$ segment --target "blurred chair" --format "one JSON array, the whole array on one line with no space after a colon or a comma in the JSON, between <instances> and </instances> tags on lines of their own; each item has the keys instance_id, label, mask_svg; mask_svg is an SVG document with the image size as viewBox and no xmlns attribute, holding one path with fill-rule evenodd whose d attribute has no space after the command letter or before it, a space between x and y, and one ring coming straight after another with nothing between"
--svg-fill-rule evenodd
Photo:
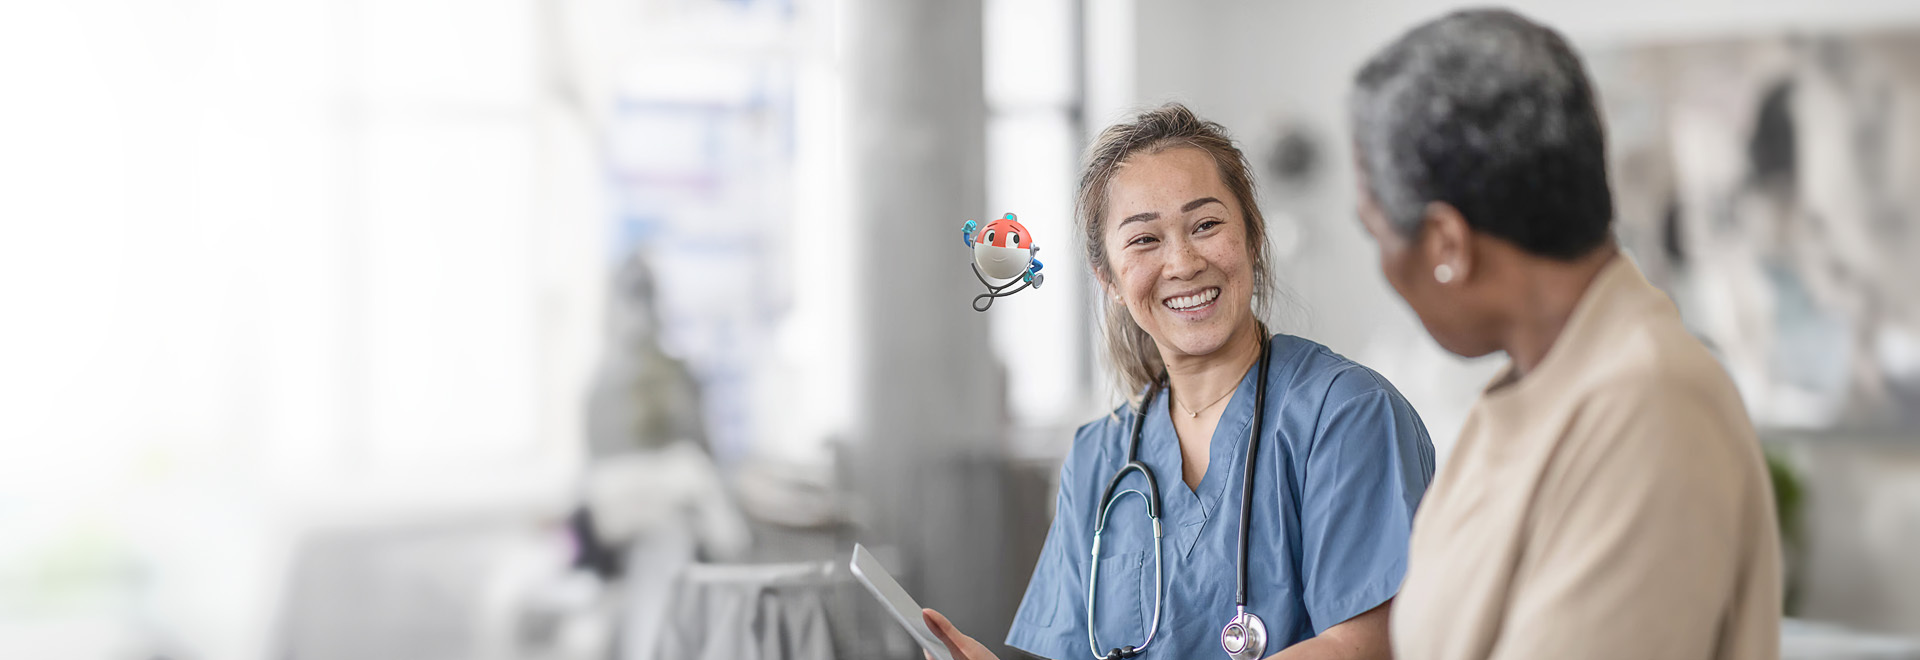
<instances>
[{"instance_id":1,"label":"blurred chair","mask_svg":"<svg viewBox=\"0 0 1920 660\"><path fill-rule=\"evenodd\" d=\"M618 579L610 586L619 594L619 660L743 659L750 660L872 659L918 657L917 645L853 579L845 564L856 532L847 521L845 500L829 470L749 460L735 472L731 491L704 499L702 507L724 502L726 512L682 509L677 527L655 520L634 529L638 516L605 525L608 539L621 546ZM589 499L597 510L617 513L639 501L661 501L635 481L626 487L602 486ZM699 475L704 468L684 464L671 479L645 479L646 488L659 488L662 481L720 486L721 480ZM678 456L691 464L706 456L689 446ZM751 535L734 526L751 525Z\"/></svg>"},{"instance_id":2,"label":"blurred chair","mask_svg":"<svg viewBox=\"0 0 1920 660\"><path fill-rule=\"evenodd\" d=\"M672 606L667 612L657 647L648 652L627 655L626 660L830 660L839 658L828 621L833 591L848 584L847 575L828 562L751 565L696 565L687 567L673 586Z\"/></svg>"}]
</instances>

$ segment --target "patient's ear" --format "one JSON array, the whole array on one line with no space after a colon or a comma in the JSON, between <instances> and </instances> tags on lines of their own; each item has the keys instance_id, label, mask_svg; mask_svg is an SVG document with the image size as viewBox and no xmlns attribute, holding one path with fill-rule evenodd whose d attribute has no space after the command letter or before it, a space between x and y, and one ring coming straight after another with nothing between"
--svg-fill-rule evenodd
<instances>
[{"instance_id":1,"label":"patient's ear","mask_svg":"<svg viewBox=\"0 0 1920 660\"><path fill-rule=\"evenodd\" d=\"M1474 264L1471 246L1472 230L1463 214L1456 208L1445 202L1434 201L1427 205L1423 216L1418 248L1427 262L1435 266L1438 279L1444 279L1442 283L1463 282L1472 277Z\"/></svg>"}]
</instances>

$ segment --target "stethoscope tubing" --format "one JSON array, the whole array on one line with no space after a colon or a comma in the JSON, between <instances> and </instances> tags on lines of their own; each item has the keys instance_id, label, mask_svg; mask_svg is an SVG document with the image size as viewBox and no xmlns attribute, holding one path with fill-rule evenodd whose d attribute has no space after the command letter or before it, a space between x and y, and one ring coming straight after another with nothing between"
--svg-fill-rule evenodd
<instances>
[{"instance_id":1,"label":"stethoscope tubing","mask_svg":"<svg viewBox=\"0 0 1920 660\"><path fill-rule=\"evenodd\" d=\"M984 312L991 308L994 298L1009 296L1028 287L1031 283L1020 277L1000 286L996 287L981 273L977 264L970 264L977 278L988 288L988 292L976 295L972 302L972 308L978 312Z\"/></svg>"},{"instance_id":2,"label":"stethoscope tubing","mask_svg":"<svg viewBox=\"0 0 1920 660\"><path fill-rule=\"evenodd\" d=\"M1249 536L1254 484L1255 462L1261 429L1264 419L1266 388L1270 355L1269 340L1265 335L1265 328L1262 324L1262 349L1255 395L1255 420L1248 443L1245 462L1242 468L1243 474L1237 555L1236 599L1235 604L1238 609L1244 610L1247 600L1247 569Z\"/></svg>"},{"instance_id":3,"label":"stethoscope tubing","mask_svg":"<svg viewBox=\"0 0 1920 660\"><path fill-rule=\"evenodd\" d=\"M1165 373L1145 390L1141 403L1135 410L1125 463L1110 479L1101 498L1102 503L1093 536L1088 586L1087 620L1089 645L1096 660L1117 660L1134 657L1145 651L1156 635L1162 599L1161 506L1156 477L1150 468L1137 458L1146 412L1162 388ZM1145 639L1139 645L1113 649L1105 654L1101 653L1095 630L1095 608L1100 544L1108 514L1117 500L1116 492L1125 476L1138 471L1147 482L1147 494L1133 489L1118 492L1118 496L1129 494L1140 495L1146 502L1154 532L1155 566L1155 600L1154 615ZM1244 465L1237 547L1235 604L1238 618L1245 615L1247 599L1247 568L1254 472L1259 437L1264 423L1265 400L1270 359L1270 342L1263 324L1260 329L1262 346L1257 375L1254 416Z\"/></svg>"}]
</instances>

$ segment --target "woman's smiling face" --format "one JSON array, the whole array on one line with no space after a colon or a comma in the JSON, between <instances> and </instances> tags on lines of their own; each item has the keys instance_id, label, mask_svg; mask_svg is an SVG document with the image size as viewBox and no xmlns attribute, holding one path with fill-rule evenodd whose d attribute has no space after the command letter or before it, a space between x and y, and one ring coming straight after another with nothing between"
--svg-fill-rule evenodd
<instances>
[{"instance_id":1,"label":"woman's smiling face","mask_svg":"<svg viewBox=\"0 0 1920 660\"><path fill-rule=\"evenodd\" d=\"M1109 272L1102 275L1108 296L1120 295L1135 322L1153 338L1165 360L1210 354L1224 346L1233 332L1249 320L1253 290L1252 264L1244 212L1220 177L1218 167L1209 154L1196 148L1178 147L1130 158L1117 171L1108 190L1108 214L1102 221Z\"/></svg>"}]
</instances>

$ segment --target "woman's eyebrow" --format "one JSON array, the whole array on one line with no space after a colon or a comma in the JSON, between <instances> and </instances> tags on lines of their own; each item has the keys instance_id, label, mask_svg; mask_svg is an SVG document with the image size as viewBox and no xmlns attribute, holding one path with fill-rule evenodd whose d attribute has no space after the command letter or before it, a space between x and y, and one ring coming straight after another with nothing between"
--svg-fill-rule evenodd
<instances>
[{"instance_id":1,"label":"woman's eyebrow","mask_svg":"<svg viewBox=\"0 0 1920 660\"><path fill-rule=\"evenodd\" d=\"M1181 207L1180 212L1187 213L1211 203L1225 205L1219 199L1211 197L1204 197L1189 202ZM1160 215L1156 212L1143 212L1129 217L1116 224L1116 227L1135 222L1142 222L1156 220Z\"/></svg>"},{"instance_id":2,"label":"woman's eyebrow","mask_svg":"<svg viewBox=\"0 0 1920 660\"><path fill-rule=\"evenodd\" d=\"M1180 208L1182 213L1190 212L1209 203L1225 205L1218 199L1211 197L1205 197L1188 202Z\"/></svg>"}]
</instances>

